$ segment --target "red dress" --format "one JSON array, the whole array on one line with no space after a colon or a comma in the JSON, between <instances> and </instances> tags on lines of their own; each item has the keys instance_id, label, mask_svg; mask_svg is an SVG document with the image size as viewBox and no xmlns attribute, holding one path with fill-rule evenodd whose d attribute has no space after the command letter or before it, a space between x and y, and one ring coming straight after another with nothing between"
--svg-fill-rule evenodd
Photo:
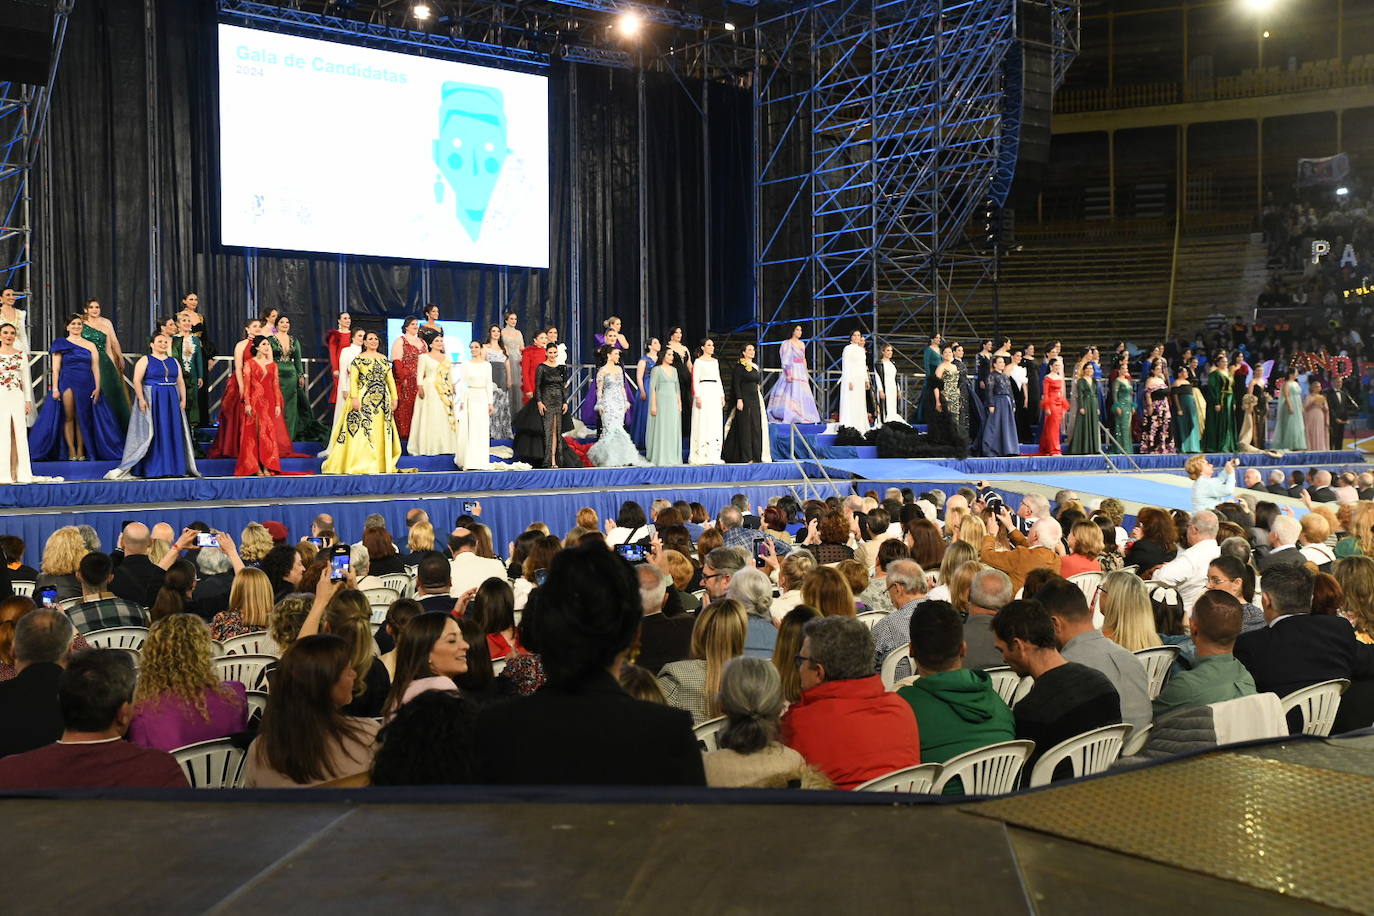
<instances>
[{"instance_id":1,"label":"red dress","mask_svg":"<svg viewBox=\"0 0 1374 916\"><path fill-rule=\"evenodd\" d=\"M326 336L326 344L333 374L333 381L329 397L329 403L336 403L339 383L339 374L341 353L342 349L349 345L352 337L351 331L330 330Z\"/></svg>"},{"instance_id":2,"label":"red dress","mask_svg":"<svg viewBox=\"0 0 1374 916\"><path fill-rule=\"evenodd\" d=\"M253 359L247 359L243 367L244 385L243 402L252 408L252 415L243 414L238 461L235 470L235 476L254 476L260 467L277 472L281 471L279 456L293 454L283 415L283 403L275 362L270 362L264 367Z\"/></svg>"},{"instance_id":3,"label":"red dress","mask_svg":"<svg viewBox=\"0 0 1374 916\"><path fill-rule=\"evenodd\" d=\"M418 357L426 351L423 346L411 346L406 339L402 337L402 359L393 361L393 370L397 393L397 401L394 413L394 418L400 438L404 440L409 438L411 424L418 388L417 383Z\"/></svg>"},{"instance_id":4,"label":"red dress","mask_svg":"<svg viewBox=\"0 0 1374 916\"><path fill-rule=\"evenodd\" d=\"M1069 406L1064 394L1064 380L1047 376L1043 379L1041 404L1043 413L1042 427L1038 455L1062 455L1060 434L1062 419Z\"/></svg>"},{"instance_id":5,"label":"red dress","mask_svg":"<svg viewBox=\"0 0 1374 916\"><path fill-rule=\"evenodd\" d=\"M539 365L544 363L547 358L546 349L535 345L525 346L522 352L521 365L522 380L521 393L522 406L533 397L535 386L536 373Z\"/></svg>"},{"instance_id":6,"label":"red dress","mask_svg":"<svg viewBox=\"0 0 1374 916\"><path fill-rule=\"evenodd\" d=\"M229 458L238 456L243 421L242 400L236 373L231 372L223 394L218 425L215 438L207 453L207 458ZM244 357L249 357L245 350Z\"/></svg>"}]
</instances>

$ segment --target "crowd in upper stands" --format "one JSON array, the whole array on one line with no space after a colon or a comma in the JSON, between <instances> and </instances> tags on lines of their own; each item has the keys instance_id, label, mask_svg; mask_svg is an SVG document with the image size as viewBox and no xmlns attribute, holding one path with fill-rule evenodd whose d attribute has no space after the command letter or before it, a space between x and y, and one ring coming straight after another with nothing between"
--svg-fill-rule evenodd
<instances>
[{"instance_id":1,"label":"crowd in upper stands","mask_svg":"<svg viewBox=\"0 0 1374 916\"><path fill-rule=\"evenodd\" d=\"M1106 724L1125 723L1141 738L1128 761L1216 744L1222 726L1209 711L1234 699L1289 692L1333 678L1350 679L1336 722L1337 732L1374 723L1374 475L1316 470L1268 475L1249 469L1233 497L1190 513L1144 507L1131 519L1120 500L1026 494L1015 508L985 485L918 493L906 488L799 503L788 493L755 507L740 495L714 513L693 502L626 503L612 520L584 507L564 533L537 522L498 552L476 506L436 538L438 521L413 508L401 533L372 515L350 544L326 514L295 535L275 520L250 524L236 537L200 523L182 532L130 523L108 553L90 528L59 527L34 559L18 537L0 539L0 788L188 785L171 751L220 738L246 749L240 784L250 787L495 783L854 788L878 776L1019 737L1035 742L1032 759L1060 742ZM216 657L245 640L273 660L252 683L222 679ZM1166 645L1179 648L1172 673L1160 691L1136 652ZM1003 667L1023 679L1009 705L988 672ZM111 643L105 634L115 627L147 627L140 644ZM720 719L712 748L704 753L693 727ZM378 607L376 589L399 578L408 588ZM330 546L345 543L350 568L335 576ZM1294 517L1292 495L1302 496L1306 514ZM218 546L198 546L202 533L218 536Z\"/></svg>"}]
</instances>

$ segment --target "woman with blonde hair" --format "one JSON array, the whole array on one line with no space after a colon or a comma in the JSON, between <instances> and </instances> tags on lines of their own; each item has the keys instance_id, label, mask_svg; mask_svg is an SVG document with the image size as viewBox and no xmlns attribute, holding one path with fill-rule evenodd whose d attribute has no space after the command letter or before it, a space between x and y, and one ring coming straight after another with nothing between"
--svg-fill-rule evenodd
<instances>
[{"instance_id":1,"label":"woman with blonde hair","mask_svg":"<svg viewBox=\"0 0 1374 916\"><path fill-rule=\"evenodd\" d=\"M853 592L844 576L833 567L819 566L804 579L801 590L802 603L818 610L824 616L855 616L855 605Z\"/></svg>"},{"instance_id":2,"label":"woman with blonde hair","mask_svg":"<svg viewBox=\"0 0 1374 916\"><path fill-rule=\"evenodd\" d=\"M870 578L866 564L854 559L842 560L835 565L835 569L844 577L850 588L852 594L856 596L856 613L863 612L870 610L866 605L861 607L857 599L869 586Z\"/></svg>"},{"instance_id":3,"label":"woman with blonde hair","mask_svg":"<svg viewBox=\"0 0 1374 916\"><path fill-rule=\"evenodd\" d=\"M271 535L264 526L256 522L251 522L243 529L239 542L239 554L242 561L247 565L257 564L276 545Z\"/></svg>"},{"instance_id":4,"label":"woman with blonde hair","mask_svg":"<svg viewBox=\"0 0 1374 916\"><path fill-rule=\"evenodd\" d=\"M1343 615L1350 621L1355 630L1356 638L1365 643L1374 643L1374 559L1364 556L1357 556L1339 559L1334 566L1334 575L1344 593Z\"/></svg>"},{"instance_id":5,"label":"woman with blonde hair","mask_svg":"<svg viewBox=\"0 0 1374 916\"><path fill-rule=\"evenodd\" d=\"M599 530L601 526L598 514L592 507L581 507L576 514L576 526L592 530Z\"/></svg>"},{"instance_id":6,"label":"woman with blonde hair","mask_svg":"<svg viewBox=\"0 0 1374 916\"><path fill-rule=\"evenodd\" d=\"M723 599L710 604L698 614L691 638L691 659L665 664L659 675L659 684L669 705L692 713L694 726L719 715L718 694L725 664L743 654L748 630L747 615L743 605L734 599Z\"/></svg>"},{"instance_id":7,"label":"woman with blonde hair","mask_svg":"<svg viewBox=\"0 0 1374 916\"><path fill-rule=\"evenodd\" d=\"M268 634L275 647L273 654L280 656L296 641L302 625L308 615L313 598L312 593L296 592L287 595L277 601L271 613Z\"/></svg>"},{"instance_id":8,"label":"woman with blonde hair","mask_svg":"<svg viewBox=\"0 0 1374 916\"><path fill-rule=\"evenodd\" d=\"M961 522L954 538L954 542L961 542L973 545L976 549L980 549L987 534L986 523L979 515L969 514Z\"/></svg>"},{"instance_id":9,"label":"woman with blonde hair","mask_svg":"<svg viewBox=\"0 0 1374 916\"><path fill-rule=\"evenodd\" d=\"M1354 556L1364 556L1374 558L1374 502L1361 501L1353 510L1349 527L1349 535L1338 542L1334 550L1335 557L1339 559Z\"/></svg>"},{"instance_id":10,"label":"woman with blonde hair","mask_svg":"<svg viewBox=\"0 0 1374 916\"><path fill-rule=\"evenodd\" d=\"M39 575L36 580L34 591L35 595L48 586L56 588L58 601L82 596L81 585L75 574L88 549L84 537L76 526L64 526L55 530L46 541L40 562Z\"/></svg>"},{"instance_id":11,"label":"woman with blonde hair","mask_svg":"<svg viewBox=\"0 0 1374 916\"><path fill-rule=\"evenodd\" d=\"M236 573L230 592L228 608L214 616L210 625L211 638L218 641L250 633L263 631L267 628L274 602L273 590L267 574L258 569L247 567Z\"/></svg>"},{"instance_id":12,"label":"woman with blonde hair","mask_svg":"<svg viewBox=\"0 0 1374 916\"><path fill-rule=\"evenodd\" d=\"M939 584L930 590L927 596L927 600L937 600L952 601L951 584L957 570L966 563L978 561L978 547L968 542L956 541L948 547L940 563L938 576Z\"/></svg>"},{"instance_id":13,"label":"woman with blonde hair","mask_svg":"<svg viewBox=\"0 0 1374 916\"><path fill-rule=\"evenodd\" d=\"M237 681L221 681L213 666L214 651L207 626L202 619L192 614L178 613L153 621L141 650L138 677L133 699L133 715L127 738L134 744L166 751L203 741L218 739L243 731L247 725L247 706L245 685Z\"/></svg>"},{"instance_id":14,"label":"woman with blonde hair","mask_svg":"<svg viewBox=\"0 0 1374 916\"><path fill-rule=\"evenodd\" d=\"M1107 573L1102 582L1100 596L1100 609L1103 616L1102 634L1124 648L1133 651L1163 645L1156 627L1154 611L1144 582L1134 574L1123 570Z\"/></svg>"},{"instance_id":15,"label":"woman with blonde hair","mask_svg":"<svg viewBox=\"0 0 1374 916\"><path fill-rule=\"evenodd\" d=\"M1101 572L1101 567L1098 557L1102 554L1104 547L1104 538L1101 530L1095 522L1084 520L1075 523L1070 530L1067 541L1068 551L1060 560L1060 574L1066 578L1083 572Z\"/></svg>"},{"instance_id":16,"label":"woman with blonde hair","mask_svg":"<svg viewBox=\"0 0 1374 916\"><path fill-rule=\"evenodd\" d=\"M432 523L428 521L419 521L412 525L407 535L407 549L408 553L403 562L405 566L417 566L425 554L435 550L435 531Z\"/></svg>"},{"instance_id":17,"label":"woman with blonde hair","mask_svg":"<svg viewBox=\"0 0 1374 916\"><path fill-rule=\"evenodd\" d=\"M779 623L788 612L803 603L800 588L807 577L817 566L815 556L806 549L796 549L787 554L782 560L778 568L777 580L780 594L772 603L770 611L775 624Z\"/></svg>"},{"instance_id":18,"label":"woman with blonde hair","mask_svg":"<svg viewBox=\"0 0 1374 916\"><path fill-rule=\"evenodd\" d=\"M800 673L796 660L804 640L803 628L808 621L822 616L816 609L805 605L800 605L787 613L780 622L772 662L780 675L784 700L789 704L799 702L801 689Z\"/></svg>"},{"instance_id":19,"label":"woman with blonde hair","mask_svg":"<svg viewBox=\"0 0 1374 916\"><path fill-rule=\"evenodd\" d=\"M959 613L966 616L969 612L971 588L973 580L984 567L978 560L972 560L963 563L955 570L949 583L950 603Z\"/></svg>"}]
</instances>

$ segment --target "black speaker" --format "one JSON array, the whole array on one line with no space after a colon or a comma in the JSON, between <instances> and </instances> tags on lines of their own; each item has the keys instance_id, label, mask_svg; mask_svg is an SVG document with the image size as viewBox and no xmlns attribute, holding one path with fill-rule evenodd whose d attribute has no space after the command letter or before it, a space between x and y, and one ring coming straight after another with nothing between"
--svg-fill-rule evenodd
<instances>
[{"instance_id":1,"label":"black speaker","mask_svg":"<svg viewBox=\"0 0 1374 916\"><path fill-rule=\"evenodd\" d=\"M0 59L0 80L8 80L37 85L47 84L51 60L54 11L54 0L0 0Z\"/></svg>"},{"instance_id":2,"label":"black speaker","mask_svg":"<svg viewBox=\"0 0 1374 916\"><path fill-rule=\"evenodd\" d=\"M1022 64L1021 84L1022 102L1019 151L1009 204L1032 207L1041 185L1050 155L1053 82L1052 31L1048 4L1034 0L1023 0L1018 6L1018 41Z\"/></svg>"}]
</instances>

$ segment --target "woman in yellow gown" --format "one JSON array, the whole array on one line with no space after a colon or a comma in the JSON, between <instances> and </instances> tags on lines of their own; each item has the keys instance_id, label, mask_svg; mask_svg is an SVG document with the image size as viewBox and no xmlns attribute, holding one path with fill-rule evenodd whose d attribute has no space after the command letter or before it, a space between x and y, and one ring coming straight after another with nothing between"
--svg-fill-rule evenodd
<instances>
[{"instance_id":1,"label":"woman in yellow gown","mask_svg":"<svg viewBox=\"0 0 1374 916\"><path fill-rule=\"evenodd\" d=\"M371 474L394 473L402 450L394 416L397 394L390 361L378 351L380 340L378 333L368 332L364 339L362 352L355 357L349 367L349 409L340 415L330 435L330 452L321 469L324 474Z\"/></svg>"}]
</instances>

